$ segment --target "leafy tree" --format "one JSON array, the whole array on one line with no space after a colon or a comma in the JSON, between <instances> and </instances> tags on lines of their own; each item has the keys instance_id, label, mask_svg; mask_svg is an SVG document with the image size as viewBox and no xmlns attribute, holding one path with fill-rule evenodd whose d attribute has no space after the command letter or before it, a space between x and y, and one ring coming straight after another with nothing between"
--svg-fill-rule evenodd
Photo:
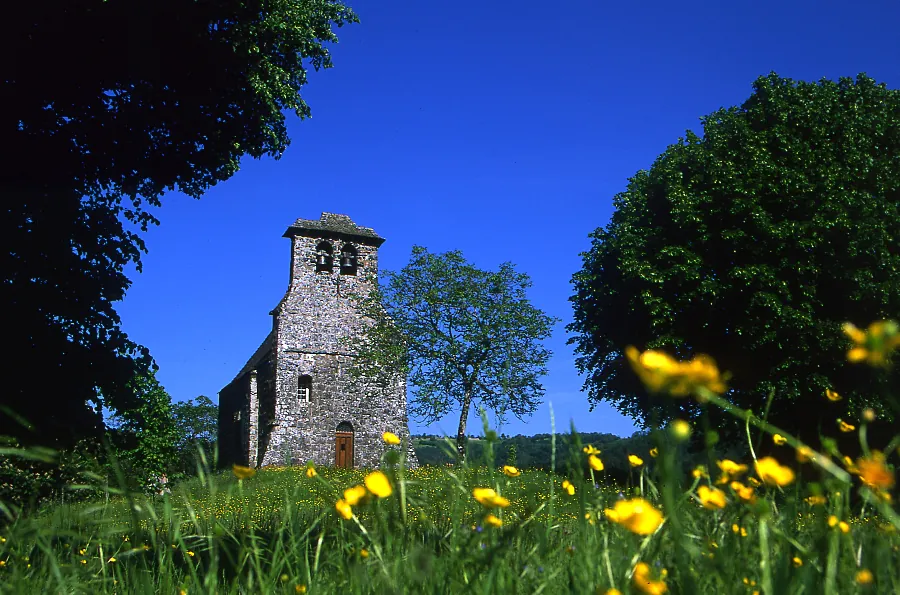
<instances>
[{"instance_id":1,"label":"leafy tree","mask_svg":"<svg viewBox=\"0 0 900 595\"><path fill-rule=\"evenodd\" d=\"M298 92L307 81L307 68L329 68L332 64L326 44L337 40L332 27L358 21L353 11L334 0L240 0L217 2L185 2L180 0L84 1L51 0L44 2L18 2L4 13L4 33L0 38L0 53L11 58L0 64L0 145L7 147L0 190L5 212L0 225L0 307L11 324L5 327L4 387L0 401L34 425L27 432L9 415L0 416L0 433L18 436L22 441L71 445L81 436L103 433L102 405L121 411L138 406L131 379L150 370L149 352L126 336L113 306L130 284L124 270L133 264L139 272L144 245L140 233L158 221L148 208L158 206L165 190L178 190L195 197L237 172L242 155L279 157L288 145L285 111L307 118L311 111Z\"/></svg>"},{"instance_id":2,"label":"leafy tree","mask_svg":"<svg viewBox=\"0 0 900 595\"><path fill-rule=\"evenodd\" d=\"M176 449L178 453L180 473L189 474L196 470L196 457L200 448L211 454L215 445L217 434L218 407L208 396L200 395L194 400L189 400L172 404L172 408L177 435Z\"/></svg>"},{"instance_id":3,"label":"leafy tree","mask_svg":"<svg viewBox=\"0 0 900 595\"><path fill-rule=\"evenodd\" d=\"M847 361L848 340L840 330L846 320L861 326L900 314L900 167L900 93L863 76L800 84L773 74L755 80L752 96L741 106L716 111L702 119L703 137L690 132L662 154L648 171L640 170L614 200L616 210L609 225L592 233L592 248L583 255L583 267L574 277L574 322L569 326L591 402L606 400L647 426L677 414L698 416L698 404L645 394L623 358L626 345L664 349L681 358L707 352L734 375L727 399L762 414L770 390L774 390L769 418L812 441L818 433L835 434L835 417L855 417L863 407L872 407L887 421L894 415L883 390L888 377ZM835 404L822 398L826 388L835 388L847 398ZM711 410L712 424L732 430L742 430L719 418Z\"/></svg>"},{"instance_id":4,"label":"leafy tree","mask_svg":"<svg viewBox=\"0 0 900 595\"><path fill-rule=\"evenodd\" d=\"M555 320L531 305L526 296L530 281L528 275L517 272L511 263L505 263L495 272L481 270L466 261L460 251L432 254L422 247L414 246L409 264L398 272L387 273L379 289L363 303L363 311L373 322L367 334L352 347L359 355L354 371L357 377L376 378L385 383L394 383L399 376L407 378L412 391L411 415L426 422L436 421L454 410L460 413L456 447L461 458L465 456L466 423L473 404L495 413L501 420L510 413L521 419L534 411L545 392L538 379L546 373L550 353L540 342L550 336Z\"/></svg>"}]
</instances>

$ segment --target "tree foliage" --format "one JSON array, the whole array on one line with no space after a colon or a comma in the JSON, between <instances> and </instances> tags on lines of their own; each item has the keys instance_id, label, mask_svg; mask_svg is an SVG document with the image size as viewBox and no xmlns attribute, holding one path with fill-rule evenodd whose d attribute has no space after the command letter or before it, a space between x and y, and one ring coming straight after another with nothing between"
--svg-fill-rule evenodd
<instances>
[{"instance_id":1,"label":"tree foliage","mask_svg":"<svg viewBox=\"0 0 900 595\"><path fill-rule=\"evenodd\" d=\"M18 2L5 13L0 49L7 58L0 67L0 146L7 147L0 190L5 210L0 229L0 307L12 324L6 328L5 384L1 402L34 425L27 432L9 416L0 416L0 434L13 434L28 442L74 443L79 436L103 433L102 406L123 410L138 406L131 379L151 368L149 353L122 332L114 306L130 284L124 272L129 265L140 270L141 232L158 221L148 209L159 206L164 191L178 190L198 198L206 189L236 173L241 156L280 156L288 145L285 111L307 118L311 111L298 92L307 81L307 69L332 66L327 44L337 40L332 27L358 21L352 10L333 0L247 0L183 2L179 0L79 1L51 0L47 2Z\"/></svg>"},{"instance_id":2,"label":"tree foliage","mask_svg":"<svg viewBox=\"0 0 900 595\"><path fill-rule=\"evenodd\" d=\"M511 263L503 263L496 272L481 270L468 263L460 251L432 254L422 247L414 246L409 264L397 272L387 272L378 290L363 303L363 312L373 322L362 340L351 346L358 355L354 373L365 378L377 378L389 384L406 377L412 393L410 411L413 417L428 422L435 421L454 411L460 414L457 445L460 456L464 456L466 422L473 405L493 412L501 419L509 413L521 419L532 414L545 392L538 379L547 372L546 364L551 354L540 342L550 336L555 319L531 305L525 293L531 282L527 274L517 272Z\"/></svg>"},{"instance_id":3,"label":"tree foliage","mask_svg":"<svg viewBox=\"0 0 900 595\"><path fill-rule=\"evenodd\" d=\"M698 404L646 395L623 358L624 347L661 348L681 358L707 352L734 375L728 398L738 405L762 413L769 390L775 389L769 417L810 439L820 430L833 435L836 416L855 416L862 407L872 407L888 420L893 413L883 392L886 378L845 360L849 342L840 329L845 320L861 326L900 314L900 166L900 94L864 76L800 84L772 74L754 81L752 96L741 106L716 111L702 119L703 137L688 132L657 159L649 171L640 170L614 200L616 210L609 224L592 233L592 248L583 255L583 268L573 277L575 320L569 327L591 402L605 400L646 425L680 414L698 415ZM821 397L826 388L835 388L848 399L834 404Z\"/></svg>"},{"instance_id":4,"label":"tree foliage","mask_svg":"<svg viewBox=\"0 0 900 595\"><path fill-rule=\"evenodd\" d=\"M201 448L208 456L212 456L217 437L218 407L210 398L204 395L200 395L195 399L174 403L172 408L177 437L176 450L178 454L178 472L189 476L196 471L198 462L197 458Z\"/></svg>"}]
</instances>

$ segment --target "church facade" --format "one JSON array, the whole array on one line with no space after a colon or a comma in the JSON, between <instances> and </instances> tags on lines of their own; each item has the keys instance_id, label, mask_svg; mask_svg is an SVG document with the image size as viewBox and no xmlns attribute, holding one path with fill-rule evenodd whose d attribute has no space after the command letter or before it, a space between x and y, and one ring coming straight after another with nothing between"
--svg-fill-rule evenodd
<instances>
[{"instance_id":1,"label":"church facade","mask_svg":"<svg viewBox=\"0 0 900 595\"><path fill-rule=\"evenodd\" d=\"M376 467L386 447L381 437L384 431L394 432L407 442L410 467L417 465L409 438L405 380L387 388L352 380L350 369L354 357L345 341L365 331L366 320L358 312L353 298L367 296L377 282L378 249L385 240L369 228L358 226L346 215L323 213L319 220L297 220L283 235L291 240L290 282L286 294L272 312L272 331L228 386L219 392L219 454L222 465L239 464L253 467L313 463L346 467Z\"/></svg>"}]
</instances>

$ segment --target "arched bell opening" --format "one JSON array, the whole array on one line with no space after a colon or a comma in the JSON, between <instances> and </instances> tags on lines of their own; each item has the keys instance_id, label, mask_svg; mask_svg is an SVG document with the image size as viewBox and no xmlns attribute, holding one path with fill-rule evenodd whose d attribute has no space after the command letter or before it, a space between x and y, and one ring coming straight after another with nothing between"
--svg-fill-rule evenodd
<instances>
[{"instance_id":1,"label":"arched bell opening","mask_svg":"<svg viewBox=\"0 0 900 595\"><path fill-rule=\"evenodd\" d=\"M333 269L333 248L330 242L324 241L318 244L316 248L316 255L315 259L317 272L331 272Z\"/></svg>"},{"instance_id":2,"label":"arched bell opening","mask_svg":"<svg viewBox=\"0 0 900 595\"><path fill-rule=\"evenodd\" d=\"M343 275L356 275L357 273L358 253L354 246L346 244L341 248L340 267L340 273Z\"/></svg>"},{"instance_id":3,"label":"arched bell opening","mask_svg":"<svg viewBox=\"0 0 900 595\"><path fill-rule=\"evenodd\" d=\"M336 451L335 452L335 466L342 468L353 468L354 447L354 431L351 423L345 421L338 424L336 429L335 442Z\"/></svg>"}]
</instances>

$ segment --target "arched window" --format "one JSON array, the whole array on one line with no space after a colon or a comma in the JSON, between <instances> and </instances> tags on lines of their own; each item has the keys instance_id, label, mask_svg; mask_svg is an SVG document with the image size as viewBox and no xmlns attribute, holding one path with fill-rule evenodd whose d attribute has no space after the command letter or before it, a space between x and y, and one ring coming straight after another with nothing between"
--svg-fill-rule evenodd
<instances>
[{"instance_id":1,"label":"arched window","mask_svg":"<svg viewBox=\"0 0 900 595\"><path fill-rule=\"evenodd\" d=\"M341 248L340 269L340 273L344 275L357 275L357 251L351 244L346 244Z\"/></svg>"},{"instance_id":2,"label":"arched window","mask_svg":"<svg viewBox=\"0 0 900 595\"><path fill-rule=\"evenodd\" d=\"M316 272L331 272L333 268L333 247L328 241L322 241L316 248Z\"/></svg>"},{"instance_id":3,"label":"arched window","mask_svg":"<svg viewBox=\"0 0 900 595\"><path fill-rule=\"evenodd\" d=\"M310 375L300 375L298 382L298 395L300 403L309 403L311 399L312 379Z\"/></svg>"}]
</instances>

